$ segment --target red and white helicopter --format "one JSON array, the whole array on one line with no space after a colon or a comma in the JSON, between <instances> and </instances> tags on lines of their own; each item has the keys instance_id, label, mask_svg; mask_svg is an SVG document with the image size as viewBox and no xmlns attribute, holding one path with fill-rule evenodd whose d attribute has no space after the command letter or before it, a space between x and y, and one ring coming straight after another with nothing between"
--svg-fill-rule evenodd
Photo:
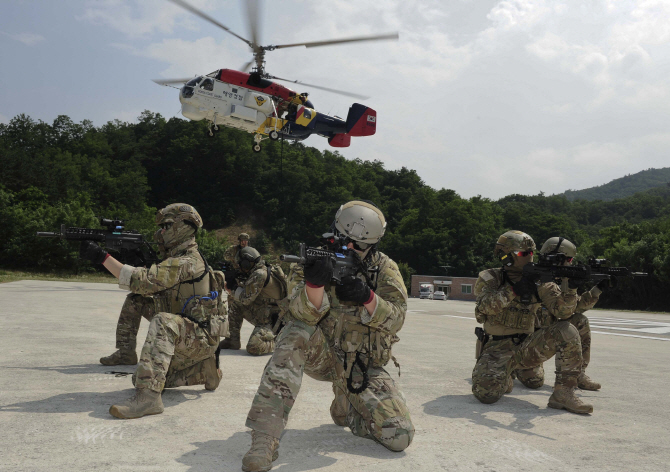
<instances>
[{"instance_id":1,"label":"red and white helicopter","mask_svg":"<svg viewBox=\"0 0 670 472\"><path fill-rule=\"evenodd\" d=\"M315 134L325 137L332 147L349 147L352 136L370 136L376 133L376 111L356 102L350 107L346 120L317 112L306 93L299 94L284 86L274 82L275 80L289 82L361 99L368 98L356 94L281 78L268 74L265 70L265 53L276 49L303 46L310 48L352 42L398 39L398 33L299 43L262 46L258 44L259 31L258 24L259 2L252 0L245 1L252 40L245 39L211 17L183 0L170 1L233 35L244 42L252 49L253 58L239 70L221 69L206 75L193 78L153 80L160 85L183 84L179 96L184 116L195 121L206 120L210 122L209 133L210 137L222 126L240 129L254 134L253 151L261 152L260 142L265 139L277 140L281 138L298 141ZM246 72L254 64L250 74Z\"/></svg>"}]
</instances>

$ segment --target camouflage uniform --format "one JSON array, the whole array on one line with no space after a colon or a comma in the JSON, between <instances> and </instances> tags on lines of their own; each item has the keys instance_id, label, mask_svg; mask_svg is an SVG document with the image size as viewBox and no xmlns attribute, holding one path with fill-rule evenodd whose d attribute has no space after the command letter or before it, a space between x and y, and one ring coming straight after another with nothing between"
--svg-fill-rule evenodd
<instances>
[{"instance_id":1,"label":"camouflage uniform","mask_svg":"<svg viewBox=\"0 0 670 472\"><path fill-rule=\"evenodd\" d=\"M300 388L304 372L314 379L332 382L335 396L330 412L337 424L349 426L354 435L375 440L394 452L404 450L412 441L414 429L404 397L383 367L392 358L391 346L400 339L395 335L401 328L405 320L407 292L396 264L384 254L377 252L368 257L369 274L376 280L377 308L370 315L363 305L352 302L342 302L337 299L334 285L326 284L322 305L318 311L308 299L301 265L292 265L289 277L289 320L278 336L274 353L264 370L260 385L248 415L246 425L254 430L279 439L284 429ZM368 373L370 379L368 388L359 394L351 393L346 386L349 373L354 369L353 381L359 377L358 367L354 368L354 361L357 355L365 362L370 362ZM340 415L335 415L338 408L343 408Z\"/></svg>"},{"instance_id":2,"label":"camouflage uniform","mask_svg":"<svg viewBox=\"0 0 670 472\"><path fill-rule=\"evenodd\" d=\"M591 334L589 320L583 313L593 307L597 302L602 292L597 286L577 297L577 302L575 313L567 319L578 331L582 350L582 356L581 375L585 370L590 362L591 340ZM532 369L525 370L521 369L515 371L515 374L523 384L531 388L540 388L544 383L544 369L542 364ZM536 323L537 328L547 327L557 322L557 318L551 315L545 307L542 307L539 317Z\"/></svg>"},{"instance_id":3,"label":"camouflage uniform","mask_svg":"<svg viewBox=\"0 0 670 472\"><path fill-rule=\"evenodd\" d=\"M131 293L128 294L124 303L117 323L116 338L116 348L123 352L136 352L137 338L141 320L143 318L150 322L155 315L153 298L144 296L137 294Z\"/></svg>"},{"instance_id":4,"label":"camouflage uniform","mask_svg":"<svg viewBox=\"0 0 670 472\"><path fill-rule=\"evenodd\" d=\"M237 253L240 251L241 247L238 243L237 245L232 245L228 247L224 253L224 260L230 263L232 267L236 270L240 270L239 264L236 259Z\"/></svg>"},{"instance_id":5,"label":"camouflage uniform","mask_svg":"<svg viewBox=\"0 0 670 472\"><path fill-rule=\"evenodd\" d=\"M229 328L231 341L236 341L239 345L241 325L244 319L255 326L246 347L247 352L252 355L263 355L274 351L275 339L273 328L279 314L281 301L287 296L287 286L286 277L279 266L269 266L263 261L259 261L253 268L246 279L238 281L240 284L230 298Z\"/></svg>"},{"instance_id":6,"label":"camouflage uniform","mask_svg":"<svg viewBox=\"0 0 670 472\"><path fill-rule=\"evenodd\" d=\"M206 330L179 314L189 298L194 295L207 296L210 292L210 276L206 275L201 281L193 284L183 283L201 276L205 270L205 264L197 249L194 237L168 251L168 257L158 265L153 265L148 269L124 265L119 278L119 286L139 295L152 297L157 314L152 319L134 378L136 388L148 388L158 393L165 387L196 384L207 362L215 362L214 356L218 343L218 337L225 332L227 308L225 298L220 295L214 300L215 310L207 306L195 307L193 302L188 302L185 312L198 320L197 309L213 312L210 329ZM207 313L202 319L209 318Z\"/></svg>"},{"instance_id":7,"label":"camouflage uniform","mask_svg":"<svg viewBox=\"0 0 670 472\"><path fill-rule=\"evenodd\" d=\"M556 354L556 383L568 387L576 387L582 364L582 351L578 330L566 320L575 312L578 300L576 289L569 289L564 292L553 282L540 285L530 304L522 304L512 289L509 279L505 277L502 269L489 269L480 273L475 286L476 304L475 314L478 322L483 323L487 335L498 336L517 335L521 336L495 340L489 338L479 356L472 375L474 395L483 403L493 403L499 400L509 387L510 375L516 368L524 370L535 368ZM536 315L543 304L549 313L559 320L547 327L535 330Z\"/></svg>"}]
</instances>

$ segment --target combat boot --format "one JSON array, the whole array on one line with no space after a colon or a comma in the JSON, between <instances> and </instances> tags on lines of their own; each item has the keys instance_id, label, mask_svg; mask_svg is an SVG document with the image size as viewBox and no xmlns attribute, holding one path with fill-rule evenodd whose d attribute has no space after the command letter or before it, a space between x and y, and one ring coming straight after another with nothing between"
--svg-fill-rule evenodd
<instances>
[{"instance_id":1,"label":"combat boot","mask_svg":"<svg viewBox=\"0 0 670 472\"><path fill-rule=\"evenodd\" d=\"M231 338L229 337L221 341L219 345L219 349L224 349L237 350L241 349L241 342L239 338L240 337L235 338Z\"/></svg>"},{"instance_id":2,"label":"combat boot","mask_svg":"<svg viewBox=\"0 0 670 472\"><path fill-rule=\"evenodd\" d=\"M335 397L332 402L330 408L330 413L333 420L336 425L344 427L349 426L346 419L347 415L348 401L345 395L341 393L337 387L333 387Z\"/></svg>"},{"instance_id":3,"label":"combat boot","mask_svg":"<svg viewBox=\"0 0 670 472\"><path fill-rule=\"evenodd\" d=\"M505 393L506 394L508 394L512 392L514 387L514 383L513 378L512 376L509 376L507 380L507 387Z\"/></svg>"},{"instance_id":4,"label":"combat boot","mask_svg":"<svg viewBox=\"0 0 670 472\"><path fill-rule=\"evenodd\" d=\"M564 386L566 385L556 384L553 392L548 402L548 407L558 409L565 409L571 412L579 414L589 414L593 412L593 405L583 403L575 394L574 387Z\"/></svg>"},{"instance_id":5,"label":"combat boot","mask_svg":"<svg viewBox=\"0 0 670 472\"><path fill-rule=\"evenodd\" d=\"M222 371L216 367L216 357L211 358L206 360L204 366L203 371L205 378L205 389L211 391L216 390L219 385L222 378Z\"/></svg>"},{"instance_id":6,"label":"combat boot","mask_svg":"<svg viewBox=\"0 0 670 472\"><path fill-rule=\"evenodd\" d=\"M593 381L589 376L582 372L578 378L578 387L583 390L596 391L601 388L601 384Z\"/></svg>"},{"instance_id":7,"label":"combat boot","mask_svg":"<svg viewBox=\"0 0 670 472\"><path fill-rule=\"evenodd\" d=\"M109 356L100 358L100 364L110 366L117 365L136 365L138 362L137 354L134 350L130 351L118 350Z\"/></svg>"},{"instance_id":8,"label":"combat boot","mask_svg":"<svg viewBox=\"0 0 670 472\"><path fill-rule=\"evenodd\" d=\"M120 405L112 405L109 411L111 415L121 419L128 419L139 418L148 415L159 414L163 412L164 408L160 393L146 388L136 388L135 395Z\"/></svg>"},{"instance_id":9,"label":"combat boot","mask_svg":"<svg viewBox=\"0 0 670 472\"><path fill-rule=\"evenodd\" d=\"M272 468L272 464L278 457L279 439L273 437L267 434L254 430L251 431L252 439L252 444L250 449L243 458L242 466L242 470L246 472L264 472L268 471Z\"/></svg>"}]
</instances>

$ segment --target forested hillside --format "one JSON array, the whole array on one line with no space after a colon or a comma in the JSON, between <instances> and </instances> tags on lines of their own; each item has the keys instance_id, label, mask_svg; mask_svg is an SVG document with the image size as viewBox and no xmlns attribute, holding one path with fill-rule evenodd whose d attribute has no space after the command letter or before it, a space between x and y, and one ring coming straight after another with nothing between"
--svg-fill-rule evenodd
<instances>
[{"instance_id":1,"label":"forested hillside","mask_svg":"<svg viewBox=\"0 0 670 472\"><path fill-rule=\"evenodd\" d=\"M482 268L496 265L491 252L497 236L508 229L520 229L531 234L539 245L548 237L562 235L578 244L582 260L592 254L638 270L653 270L655 275L645 283L623 284L625 289L604 298L602 305L636 308L668 309L670 305L670 186L609 202L569 201L565 196L509 196L497 201L479 197L463 199L452 190L429 188L412 169L387 170L379 161L347 160L336 152L324 152L299 144L265 141L262 153L252 153L250 134L223 128L210 139L203 124L144 112L137 123L110 122L96 129L90 122L75 123L63 115L50 124L19 115L0 128L0 267L83 270L74 248L67 243L35 238L36 230L53 231L61 225L95 225L96 214L128 219L128 227L152 234L154 209L176 201L194 204L204 219L206 231L200 239L209 258L217 260L224 245L215 239L213 230L235 223L250 223L277 246L293 252L301 241L316 243L319 235L328 230L338 205L356 197L375 201L388 217L388 230L380 248L400 263L404 273L444 274L440 266L451 266L451 275L475 276Z\"/></svg>"},{"instance_id":2,"label":"forested hillside","mask_svg":"<svg viewBox=\"0 0 670 472\"><path fill-rule=\"evenodd\" d=\"M592 201L597 200L610 201L616 199L628 197L637 193L660 187L666 187L670 186L670 167L658 169L652 168L616 179L606 184L581 190L568 190L563 194L568 200L573 201L580 199Z\"/></svg>"}]
</instances>

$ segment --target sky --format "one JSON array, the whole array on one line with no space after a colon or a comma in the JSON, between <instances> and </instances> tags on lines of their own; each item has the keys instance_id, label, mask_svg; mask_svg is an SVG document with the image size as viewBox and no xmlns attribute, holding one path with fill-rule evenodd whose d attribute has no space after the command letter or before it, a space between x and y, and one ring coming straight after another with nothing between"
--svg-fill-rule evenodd
<instances>
[{"instance_id":1,"label":"sky","mask_svg":"<svg viewBox=\"0 0 670 472\"><path fill-rule=\"evenodd\" d=\"M268 52L266 69L270 74L371 96L362 102L378 111L376 136L352 139L351 147L338 150L348 159L381 160L387 169L412 168L430 187L453 189L465 198L480 195L494 200L510 194L549 194L595 186L644 169L670 167L670 3L666 0L327 0L288 0L264 3L261 9L261 44L291 43L399 31L397 42L371 42L315 48L291 48ZM20 112L49 123L62 114L78 122L88 118L98 126L115 119L133 122L145 108L169 117L181 117L177 90L152 83L151 79L202 75L221 68L239 68L252 57L245 43L165 0L9 0L0 2L0 122L6 123ZM244 5L236 0L188 0L244 38L249 36ZM298 92L308 91L317 111L345 117L353 99L323 91L293 86ZM331 149L324 138L312 136L303 143L321 149Z\"/></svg>"}]
</instances>

